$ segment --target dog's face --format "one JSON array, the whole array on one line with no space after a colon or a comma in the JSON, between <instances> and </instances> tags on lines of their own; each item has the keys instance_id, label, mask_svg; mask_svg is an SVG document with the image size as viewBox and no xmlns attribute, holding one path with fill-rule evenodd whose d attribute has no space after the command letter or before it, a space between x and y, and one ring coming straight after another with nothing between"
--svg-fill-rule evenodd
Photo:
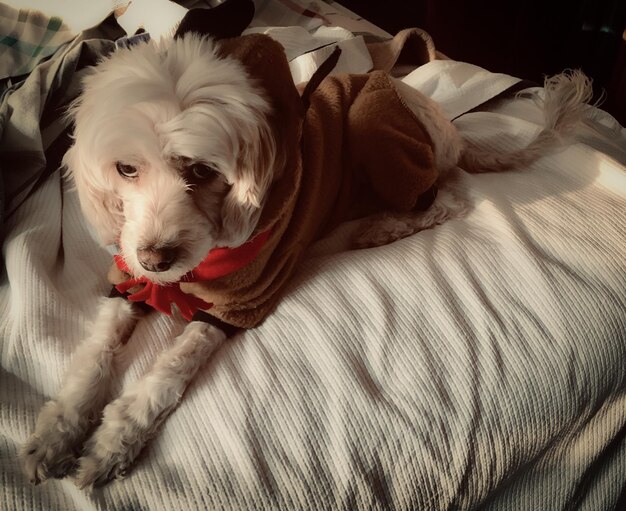
<instances>
[{"instance_id":1,"label":"dog's face","mask_svg":"<svg viewBox=\"0 0 626 511\"><path fill-rule=\"evenodd\" d=\"M159 283L174 282L195 267L216 246L238 246L248 239L256 226L267 191L272 181L276 149L268 119L270 107L262 92L237 60L218 56L215 43L191 34L179 39L145 44L126 50L118 50L97 66L85 82L84 92L71 109L75 122L75 142L64 158L64 162L74 178L83 210L105 244L118 243L123 257L133 273Z\"/></svg>"}]
</instances>

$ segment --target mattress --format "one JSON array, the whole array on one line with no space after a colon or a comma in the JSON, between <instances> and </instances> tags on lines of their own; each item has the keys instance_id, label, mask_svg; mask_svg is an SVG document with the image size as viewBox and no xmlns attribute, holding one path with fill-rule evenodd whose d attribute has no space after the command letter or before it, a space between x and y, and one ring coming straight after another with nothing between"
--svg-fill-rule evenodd
<instances>
[{"instance_id":1,"label":"mattress","mask_svg":"<svg viewBox=\"0 0 626 511\"><path fill-rule=\"evenodd\" d=\"M75 192L59 173L53 173L7 221L3 251L6 266L0 287L0 509L470 509L616 509L625 502L626 458L626 295L626 131L602 110L593 109L571 143L527 168L500 174L469 175L459 168L455 175L471 208L468 214L384 247L347 251L349 237L359 222L346 223L312 247L278 308L259 328L238 334L222 346L191 384L180 405L145 450L130 476L89 493L77 490L68 478L32 487L20 471L17 453L33 427L38 408L58 390L75 346L87 335L99 301L108 291L106 275L111 255L96 243L82 217ZM510 150L528 143L541 128L540 89L526 89L524 95L487 101L519 80L453 60L435 60L411 72L402 80L439 101L462 135L495 150ZM141 321L121 355L117 383L119 389L137 379L184 326L182 318L154 314Z\"/></svg>"}]
</instances>

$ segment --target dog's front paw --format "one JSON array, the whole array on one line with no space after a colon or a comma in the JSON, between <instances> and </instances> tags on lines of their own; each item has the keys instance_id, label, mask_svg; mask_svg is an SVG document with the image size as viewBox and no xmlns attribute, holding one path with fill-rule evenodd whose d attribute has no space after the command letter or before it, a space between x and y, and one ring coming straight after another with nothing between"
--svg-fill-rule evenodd
<instances>
[{"instance_id":1,"label":"dog's front paw","mask_svg":"<svg viewBox=\"0 0 626 511\"><path fill-rule=\"evenodd\" d=\"M103 420L101 424L86 444L83 455L78 461L78 466L74 479L75 484L82 489L103 485L114 479L120 479L124 477L138 456L147 441L151 437L159 422L145 422L139 419L133 411L137 411L139 407L133 397L126 396L117 399L106 407L103 414Z\"/></svg>"},{"instance_id":2,"label":"dog's front paw","mask_svg":"<svg viewBox=\"0 0 626 511\"><path fill-rule=\"evenodd\" d=\"M39 484L50 477L61 478L68 474L76 462L77 454L84 436L86 428L85 421L78 417L74 417L64 411L62 406L57 401L49 401L42 409L39 415L34 433L28 439L22 448L21 457L24 472L32 484Z\"/></svg>"},{"instance_id":3,"label":"dog's front paw","mask_svg":"<svg viewBox=\"0 0 626 511\"><path fill-rule=\"evenodd\" d=\"M122 479L134 460L127 452L115 451L110 451L100 446L93 446L90 450L83 455L78 462L78 467L73 479L77 487L90 490L96 487L104 485L114 479Z\"/></svg>"}]
</instances>

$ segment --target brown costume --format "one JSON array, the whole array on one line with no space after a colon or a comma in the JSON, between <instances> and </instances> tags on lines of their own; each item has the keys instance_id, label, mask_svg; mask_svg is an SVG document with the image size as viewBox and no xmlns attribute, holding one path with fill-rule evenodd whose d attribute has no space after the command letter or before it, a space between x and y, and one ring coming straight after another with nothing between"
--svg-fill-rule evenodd
<instances>
[{"instance_id":1,"label":"brown costume","mask_svg":"<svg viewBox=\"0 0 626 511\"><path fill-rule=\"evenodd\" d=\"M366 183L386 208L406 212L412 210L435 183L437 176L430 138L418 120L403 102L386 72L378 70L364 75L338 75L325 78L309 97L309 105L306 109L291 76L282 46L267 36L254 34L224 41L220 47L223 55L240 60L265 91L272 104L277 146L285 151L285 167L277 170L275 180L269 192L255 234L272 229L269 238L254 261L243 269L214 280L180 284L181 290L214 305L207 312L231 325L248 328L258 325L271 311L280 297L283 288L308 247L345 218L357 183ZM385 54L386 47L379 47L377 57L384 68L400 54L401 44L391 56ZM115 285L126 278L114 270L110 276ZM428 59L433 58L434 49L424 46Z\"/></svg>"}]
</instances>

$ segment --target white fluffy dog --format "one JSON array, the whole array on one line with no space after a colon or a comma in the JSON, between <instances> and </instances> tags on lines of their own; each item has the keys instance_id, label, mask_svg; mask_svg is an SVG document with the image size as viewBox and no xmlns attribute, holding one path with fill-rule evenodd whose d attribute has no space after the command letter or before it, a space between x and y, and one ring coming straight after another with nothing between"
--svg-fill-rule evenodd
<instances>
[{"instance_id":1,"label":"white fluffy dog","mask_svg":"<svg viewBox=\"0 0 626 511\"><path fill-rule=\"evenodd\" d=\"M273 133L267 118L271 108L262 89L237 60L218 56L213 40L192 35L116 52L102 62L86 80L82 96L72 109L75 125L75 142L64 160L76 184L82 208L104 244L116 243L132 272L158 283L175 282L192 269L215 247L238 247L252 235L263 208L265 197L273 182L277 151ZM91 335L78 346L60 393L41 409L34 432L23 448L25 474L35 483L72 472L79 487L89 487L123 475L153 433L175 407L194 374L227 337L221 329L200 321L191 321L169 349L161 354L150 371L112 401L109 394L115 357L139 316L132 303L121 297L104 299ZM465 142L432 101L398 81L397 86L405 101L429 131L441 176L439 196L425 213L371 217L360 234L359 245L379 245L432 226L465 209L446 184L446 171L459 164L468 171L491 171L523 166L545 153L578 118L581 104L589 97L589 82L579 73L548 82L545 106L548 128L525 150L505 155L493 155Z\"/></svg>"}]
</instances>

